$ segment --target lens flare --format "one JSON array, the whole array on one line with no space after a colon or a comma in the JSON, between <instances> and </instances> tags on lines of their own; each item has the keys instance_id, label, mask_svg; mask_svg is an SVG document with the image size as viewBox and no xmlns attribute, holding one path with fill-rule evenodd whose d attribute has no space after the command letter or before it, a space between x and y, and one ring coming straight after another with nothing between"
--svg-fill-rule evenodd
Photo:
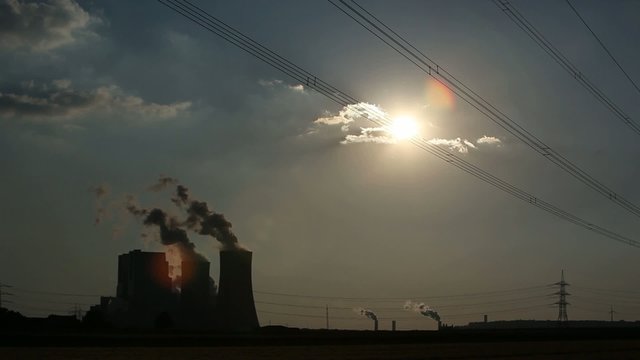
<instances>
[{"instance_id":1,"label":"lens flare","mask_svg":"<svg viewBox=\"0 0 640 360\"><path fill-rule=\"evenodd\" d=\"M392 136L397 140L406 140L415 137L419 134L419 127L416 121L412 118L406 116L402 116L395 119L390 126L389 131Z\"/></svg>"},{"instance_id":2,"label":"lens flare","mask_svg":"<svg viewBox=\"0 0 640 360\"><path fill-rule=\"evenodd\" d=\"M455 104L455 96L451 90L446 86L442 83L432 79L428 79L426 86L426 99L429 105L437 108L448 109L452 109Z\"/></svg>"}]
</instances>

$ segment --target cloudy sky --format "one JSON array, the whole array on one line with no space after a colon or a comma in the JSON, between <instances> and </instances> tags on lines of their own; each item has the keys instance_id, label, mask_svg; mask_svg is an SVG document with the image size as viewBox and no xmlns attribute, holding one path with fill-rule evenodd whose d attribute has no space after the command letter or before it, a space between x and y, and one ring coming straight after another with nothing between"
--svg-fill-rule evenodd
<instances>
[{"instance_id":1,"label":"cloudy sky","mask_svg":"<svg viewBox=\"0 0 640 360\"><path fill-rule=\"evenodd\" d=\"M135 249L162 250L157 242L142 237L143 225L122 211L126 194L134 195L143 206L170 206L170 191L152 192L147 189L162 175L174 177L230 220L240 243L254 251L254 284L261 323L324 327L324 305L332 307L332 327L369 328L370 323L350 308L367 307L386 322L398 318L399 328L434 329L436 323L402 308L406 300L426 303L440 312L445 322L460 324L481 319L485 312L492 319L556 319L552 285L564 270L572 288L570 319L607 319L610 303L623 319L638 320L637 266L640 249L614 241L554 217L472 177L358 116L358 110L377 109L396 117L415 119L420 136L509 182L591 222L640 241L639 219L587 188L450 93L326 1L229 1L201 2L204 9L341 90L366 103L342 107L183 18L156 1L121 2L57 0L33 2L2 0L0 7L0 141L2 237L0 243L0 282L15 286L14 308L35 316L51 309L65 313L72 303L97 301L95 297L69 297L25 292L32 291L106 295L115 294L117 255ZM491 1L363 1L362 5L474 90L578 166L637 205L640 201L639 138L529 39ZM640 117L639 95L564 1L514 1L519 10L599 88L637 122ZM620 0L606 5L598 1L573 1L574 5L635 81L639 81L640 2ZM208 237L191 236L199 252L212 261L212 276L217 280L218 244ZM109 191L98 199L90 189L101 185ZM268 294L264 292L313 296L302 298ZM98 209L105 208L98 225L95 220Z\"/></svg>"}]
</instances>

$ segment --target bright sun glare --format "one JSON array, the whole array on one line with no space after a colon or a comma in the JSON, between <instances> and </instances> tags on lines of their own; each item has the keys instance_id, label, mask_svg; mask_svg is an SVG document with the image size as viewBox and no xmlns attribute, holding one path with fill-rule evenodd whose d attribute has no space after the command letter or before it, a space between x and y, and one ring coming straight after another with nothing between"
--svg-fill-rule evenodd
<instances>
[{"instance_id":1,"label":"bright sun glare","mask_svg":"<svg viewBox=\"0 0 640 360\"><path fill-rule=\"evenodd\" d=\"M400 140L404 140L412 138L418 135L419 131L419 127L415 119L409 117L403 116L404 117L399 117L394 120L389 129L391 134L395 139Z\"/></svg>"}]
</instances>

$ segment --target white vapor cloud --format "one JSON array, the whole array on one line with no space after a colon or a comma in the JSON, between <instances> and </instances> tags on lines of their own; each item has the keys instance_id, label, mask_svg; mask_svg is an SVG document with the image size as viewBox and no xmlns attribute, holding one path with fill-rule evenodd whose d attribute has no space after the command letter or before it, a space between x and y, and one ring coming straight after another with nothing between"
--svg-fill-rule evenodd
<instances>
[{"instance_id":1,"label":"white vapor cloud","mask_svg":"<svg viewBox=\"0 0 640 360\"><path fill-rule=\"evenodd\" d=\"M445 146L450 150L465 154L469 152L469 148L475 149L476 147L475 145L466 139L462 139L458 137L459 138L453 139L449 139L435 138L428 140L429 143L434 145Z\"/></svg>"},{"instance_id":2,"label":"white vapor cloud","mask_svg":"<svg viewBox=\"0 0 640 360\"><path fill-rule=\"evenodd\" d=\"M484 136L478 139L477 139L476 143L478 144L497 145L501 144L501 140L498 138L491 136L484 135Z\"/></svg>"},{"instance_id":3,"label":"white vapor cloud","mask_svg":"<svg viewBox=\"0 0 640 360\"><path fill-rule=\"evenodd\" d=\"M338 115L322 117L314 121L315 124L334 125L344 125L340 128L345 132L349 131L349 124L353 123L356 120L362 118L378 119L384 116L385 112L377 105L362 102L355 104L350 104L344 107L340 110Z\"/></svg>"},{"instance_id":4,"label":"white vapor cloud","mask_svg":"<svg viewBox=\"0 0 640 360\"><path fill-rule=\"evenodd\" d=\"M98 18L93 17L73 0L52 0L41 2L26 2L19 0L0 0L0 48L9 49L28 49L34 51L46 51L76 42L79 35L96 35L87 29L92 22L100 22Z\"/></svg>"},{"instance_id":5,"label":"white vapor cloud","mask_svg":"<svg viewBox=\"0 0 640 360\"><path fill-rule=\"evenodd\" d=\"M136 114L151 118L171 118L190 108L191 102L187 101L168 104L159 104L146 101L139 97L124 94L122 90L116 86L103 86L89 90L74 89L70 81L66 79L52 81L50 84L38 84L33 81L25 82L17 91L0 92L0 116L32 118L54 118L71 119L83 114L98 112L120 112Z\"/></svg>"},{"instance_id":6,"label":"white vapor cloud","mask_svg":"<svg viewBox=\"0 0 640 360\"><path fill-rule=\"evenodd\" d=\"M301 84L297 84L299 85L289 85L288 88L296 92L304 92L304 86Z\"/></svg>"},{"instance_id":7,"label":"white vapor cloud","mask_svg":"<svg viewBox=\"0 0 640 360\"><path fill-rule=\"evenodd\" d=\"M387 144L393 144L398 143L398 139L394 138L386 126L378 127L360 127L358 132L356 133L351 129L356 121L367 119L378 119L389 118L387 113L383 109L377 105L362 102L355 104L350 104L342 108L336 116L328 113L314 121L314 125L340 126L340 131L348 133L339 143L346 145L351 144L364 143ZM476 142L458 137L453 139L435 138L426 141L431 144L445 147L452 151L464 154L468 154L470 150L478 150L478 144L487 145L496 145L501 143L500 139L486 135L476 141ZM318 133L319 127L317 126L306 133L313 134Z\"/></svg>"},{"instance_id":8,"label":"white vapor cloud","mask_svg":"<svg viewBox=\"0 0 640 360\"><path fill-rule=\"evenodd\" d=\"M285 88L298 93L305 93L305 90L304 85L300 84L293 85L289 85L285 84L283 80L278 79L268 80L260 79L258 82L259 85L264 87L267 88Z\"/></svg>"},{"instance_id":9,"label":"white vapor cloud","mask_svg":"<svg viewBox=\"0 0 640 360\"><path fill-rule=\"evenodd\" d=\"M384 128L380 127L371 127L369 128L360 128L360 134L355 135L353 134L346 135L344 139L340 142L341 144L364 143L392 144L397 142L393 137L388 136L388 132Z\"/></svg>"}]
</instances>

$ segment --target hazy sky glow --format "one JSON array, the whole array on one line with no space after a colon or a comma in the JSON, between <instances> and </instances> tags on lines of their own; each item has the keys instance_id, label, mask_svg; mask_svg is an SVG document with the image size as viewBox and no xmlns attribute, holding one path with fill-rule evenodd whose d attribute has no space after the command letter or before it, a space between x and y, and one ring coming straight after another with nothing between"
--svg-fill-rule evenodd
<instances>
[{"instance_id":1,"label":"hazy sky glow","mask_svg":"<svg viewBox=\"0 0 640 360\"><path fill-rule=\"evenodd\" d=\"M57 0L44 3L0 0L0 99L0 163L3 169L0 192L3 233L0 243L0 281L24 289L77 294L115 294L117 255L136 248L161 251L160 243L142 235L143 226L123 210L128 193L143 205L171 207L171 190L149 191L160 175L173 176L230 220L240 243L254 251L254 285L261 324L324 327L324 305L331 306L331 327L364 329L373 327L365 310L374 312L385 329L397 318L399 329L435 329L430 310L438 311L444 322L460 324L483 319L556 319L554 288L544 286L558 281L563 268L570 284L569 319L608 319L609 305L614 305L620 319L640 319L639 293L618 295L598 289L636 291L639 249L604 238L519 201L413 146L405 137L407 126L429 141L537 196L588 220L640 241L639 219L607 201L547 161L442 87L325 1L201 1L202 8L362 102L344 108L182 18L155 1L118 2ZM636 204L640 202L638 137L598 103L489 1L365 1L361 4L468 85L573 162ZM563 1L514 1L519 10L631 117L640 119L638 95ZM640 82L639 1L573 1L635 80ZM72 303L96 303L97 297L59 297L17 291L15 308L30 315L67 311ZM392 118L412 119L401 131L386 129L360 116L383 111ZM212 262L213 276L217 281L217 242L193 234L197 250ZM314 295L308 299L267 293Z\"/></svg>"}]
</instances>

